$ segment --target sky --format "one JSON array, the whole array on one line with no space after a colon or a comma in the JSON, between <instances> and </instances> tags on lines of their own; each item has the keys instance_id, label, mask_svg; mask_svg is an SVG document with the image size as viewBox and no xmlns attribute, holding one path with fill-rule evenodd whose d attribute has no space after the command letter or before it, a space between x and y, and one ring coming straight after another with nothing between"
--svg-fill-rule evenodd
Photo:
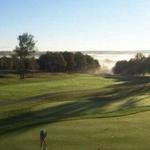
<instances>
[{"instance_id":1,"label":"sky","mask_svg":"<svg viewBox=\"0 0 150 150\"><path fill-rule=\"evenodd\" d=\"M39 51L46 51L50 50L55 51L61 51L68 50L72 51L93 50L149 50L150 48L150 0L0 0L0 51L7 50L13 50L18 43L17 36L23 33L27 32L34 35L35 39L37 42L37 47Z\"/></svg>"}]
</instances>

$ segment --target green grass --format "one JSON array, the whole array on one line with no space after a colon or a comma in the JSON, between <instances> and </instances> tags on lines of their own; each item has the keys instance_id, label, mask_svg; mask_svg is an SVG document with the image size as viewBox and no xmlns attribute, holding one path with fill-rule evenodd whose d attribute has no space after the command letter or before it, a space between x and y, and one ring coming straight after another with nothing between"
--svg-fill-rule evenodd
<instances>
[{"instance_id":1,"label":"green grass","mask_svg":"<svg viewBox=\"0 0 150 150\"><path fill-rule=\"evenodd\" d=\"M125 150L129 149L138 150L149 150L149 140L150 112L145 112L147 113L142 113L130 116L122 117L109 118L97 119L75 120L71 121L67 121L51 124L47 124L47 125L34 128L28 130L15 133L3 136L0 141L2 149L19 150L33 150L39 149L39 132L42 128L46 128L48 132L48 143L49 149L56 150L72 150L76 149L81 150L85 149L88 150L96 150L99 148L103 150L111 149L116 150L124 149Z\"/></svg>"},{"instance_id":2,"label":"green grass","mask_svg":"<svg viewBox=\"0 0 150 150\"><path fill-rule=\"evenodd\" d=\"M0 103L1 107L0 112L0 149L15 150L35 150L39 148L39 132L41 128L46 128L48 132L48 143L49 149L59 150L63 150L85 149L89 150L106 149L118 150L123 149L125 150L130 149L140 150L149 149L150 145L149 143L150 109L150 78L148 77L122 78L124 77L106 76L104 77L96 75L78 74L40 74L37 76L29 76L24 80L19 80L15 75L10 75L4 78L0 78Z\"/></svg>"},{"instance_id":3,"label":"green grass","mask_svg":"<svg viewBox=\"0 0 150 150\"><path fill-rule=\"evenodd\" d=\"M27 78L22 81L23 80L19 80L15 77L10 75L10 79L6 78L2 78L0 81L0 99L5 100L13 100L20 99L33 96L50 93L57 92L71 91L82 90L98 89L108 85L111 83L111 80L108 81L110 83L104 82L107 80L101 79L103 78L94 77L94 79L91 75L73 74L49 74L45 75L39 75L39 77L32 78ZM88 84L87 82L88 80Z\"/></svg>"}]
</instances>

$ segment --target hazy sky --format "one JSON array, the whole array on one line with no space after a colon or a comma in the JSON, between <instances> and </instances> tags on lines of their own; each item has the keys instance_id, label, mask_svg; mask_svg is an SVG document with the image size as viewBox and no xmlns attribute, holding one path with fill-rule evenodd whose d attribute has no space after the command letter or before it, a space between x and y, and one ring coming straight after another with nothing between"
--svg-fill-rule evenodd
<instances>
[{"instance_id":1,"label":"hazy sky","mask_svg":"<svg viewBox=\"0 0 150 150\"><path fill-rule=\"evenodd\" d=\"M0 50L12 50L17 43L16 37L24 32L28 32L34 35L37 42L38 49L46 51L47 50L131 50L150 49L150 0L0 0Z\"/></svg>"}]
</instances>

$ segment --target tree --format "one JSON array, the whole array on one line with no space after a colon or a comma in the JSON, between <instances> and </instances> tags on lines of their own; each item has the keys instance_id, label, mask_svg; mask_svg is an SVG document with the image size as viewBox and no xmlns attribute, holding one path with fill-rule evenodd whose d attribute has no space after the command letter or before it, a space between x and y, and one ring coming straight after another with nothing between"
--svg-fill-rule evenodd
<instances>
[{"instance_id":1,"label":"tree","mask_svg":"<svg viewBox=\"0 0 150 150\"><path fill-rule=\"evenodd\" d=\"M47 53L40 56L38 62L41 70L47 71L50 72L64 72L66 68L66 62L62 54L63 53L57 52L47 52Z\"/></svg>"},{"instance_id":2,"label":"tree","mask_svg":"<svg viewBox=\"0 0 150 150\"><path fill-rule=\"evenodd\" d=\"M51 66L53 72L64 72L66 67L66 62L62 54L63 53L57 52L56 53L52 53Z\"/></svg>"},{"instance_id":3,"label":"tree","mask_svg":"<svg viewBox=\"0 0 150 150\"><path fill-rule=\"evenodd\" d=\"M145 57L143 54L144 53L139 52L135 55L135 58L134 59L139 61L146 58Z\"/></svg>"},{"instance_id":4,"label":"tree","mask_svg":"<svg viewBox=\"0 0 150 150\"><path fill-rule=\"evenodd\" d=\"M84 55L80 52L72 53L74 52L47 52L47 53L40 56L38 60L38 64L39 64L41 70L51 72L65 72L63 71L72 72L76 72L74 71L81 72L85 72L94 71L99 68L100 68L100 66L99 62L90 56L86 55Z\"/></svg>"},{"instance_id":5,"label":"tree","mask_svg":"<svg viewBox=\"0 0 150 150\"><path fill-rule=\"evenodd\" d=\"M116 74L127 74L128 70L128 62L125 60L121 60L123 61L118 61L113 69L113 72Z\"/></svg>"},{"instance_id":6,"label":"tree","mask_svg":"<svg viewBox=\"0 0 150 150\"><path fill-rule=\"evenodd\" d=\"M10 66L10 59L8 57L4 56L0 58L0 69L3 70L8 70Z\"/></svg>"},{"instance_id":7,"label":"tree","mask_svg":"<svg viewBox=\"0 0 150 150\"><path fill-rule=\"evenodd\" d=\"M11 55L10 69L13 70L18 70L18 66L19 62L17 56L14 54Z\"/></svg>"},{"instance_id":8,"label":"tree","mask_svg":"<svg viewBox=\"0 0 150 150\"><path fill-rule=\"evenodd\" d=\"M96 60L92 57L88 55L85 55L87 67L87 70L93 70L94 71L96 69L100 68L100 66L97 60Z\"/></svg>"},{"instance_id":9,"label":"tree","mask_svg":"<svg viewBox=\"0 0 150 150\"><path fill-rule=\"evenodd\" d=\"M82 72L86 70L86 59L84 55L80 52L76 52L74 58L75 58L75 62L76 66L75 65L76 71L81 71Z\"/></svg>"},{"instance_id":10,"label":"tree","mask_svg":"<svg viewBox=\"0 0 150 150\"><path fill-rule=\"evenodd\" d=\"M28 64L27 69L28 69L32 71L37 71L39 69L39 65L38 64L37 59L36 59L33 57L28 60Z\"/></svg>"},{"instance_id":11,"label":"tree","mask_svg":"<svg viewBox=\"0 0 150 150\"><path fill-rule=\"evenodd\" d=\"M47 71L48 71L48 65L46 64L49 64L45 62L48 60L48 53L45 54L43 54L39 57L38 62L40 69L40 70Z\"/></svg>"},{"instance_id":12,"label":"tree","mask_svg":"<svg viewBox=\"0 0 150 150\"><path fill-rule=\"evenodd\" d=\"M146 57L143 63L143 64L144 68L143 66L145 72L149 74L150 74L150 55L147 57Z\"/></svg>"},{"instance_id":13,"label":"tree","mask_svg":"<svg viewBox=\"0 0 150 150\"><path fill-rule=\"evenodd\" d=\"M115 74L130 75L145 75L145 74L150 72L150 57L146 57L141 53L137 53L136 56L128 61L118 61L115 66L113 70Z\"/></svg>"},{"instance_id":14,"label":"tree","mask_svg":"<svg viewBox=\"0 0 150 150\"><path fill-rule=\"evenodd\" d=\"M65 51L64 53L63 51L63 56L67 64L66 67L66 71L73 71L75 67L76 63L75 65L74 54L71 52L69 52Z\"/></svg>"},{"instance_id":15,"label":"tree","mask_svg":"<svg viewBox=\"0 0 150 150\"><path fill-rule=\"evenodd\" d=\"M14 51L16 55L19 60L19 70L20 78L23 79L24 79L25 73L26 72L25 67L25 63L28 58L29 60L29 58L35 51L35 44L36 42L34 40L34 36L30 34L26 33L22 33L24 34L18 36L19 46L16 46L15 50Z\"/></svg>"}]
</instances>

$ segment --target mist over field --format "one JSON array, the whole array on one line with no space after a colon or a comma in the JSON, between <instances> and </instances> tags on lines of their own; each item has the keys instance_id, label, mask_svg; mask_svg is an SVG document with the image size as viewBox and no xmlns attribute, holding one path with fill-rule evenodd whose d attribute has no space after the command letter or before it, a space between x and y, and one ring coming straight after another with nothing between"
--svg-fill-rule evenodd
<instances>
[{"instance_id":1,"label":"mist over field","mask_svg":"<svg viewBox=\"0 0 150 150\"><path fill-rule=\"evenodd\" d=\"M147 56L150 55L150 50L146 50L148 51L90 51L82 52L89 55L98 60L101 65L101 70L105 72L111 72L112 69L117 61L124 60L129 60L135 56L137 52L141 52L145 55L143 56Z\"/></svg>"},{"instance_id":2,"label":"mist over field","mask_svg":"<svg viewBox=\"0 0 150 150\"><path fill-rule=\"evenodd\" d=\"M107 51L94 51L88 50L90 51L80 51L84 54L86 54L92 56L93 58L98 60L101 66L101 71L104 72L109 72L109 73L111 72L113 67L114 67L116 62L122 60L130 60L130 59L135 57L135 55L139 52L143 53L143 55L147 57L149 54L150 56L150 50L133 51L111 51L113 50ZM5 57L10 57L8 56L12 55L12 51L1 51L0 53L0 57L7 56ZM38 51L35 53L35 57L37 58L41 55L47 52L45 51Z\"/></svg>"}]
</instances>

